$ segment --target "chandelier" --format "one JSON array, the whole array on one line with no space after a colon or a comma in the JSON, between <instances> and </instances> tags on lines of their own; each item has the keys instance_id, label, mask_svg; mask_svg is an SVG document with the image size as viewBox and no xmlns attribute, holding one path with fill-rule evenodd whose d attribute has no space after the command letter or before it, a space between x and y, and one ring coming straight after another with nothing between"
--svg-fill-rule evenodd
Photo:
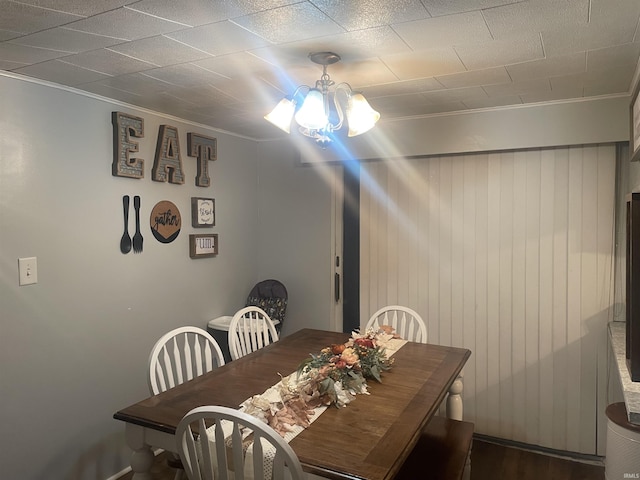
<instances>
[{"instance_id":1,"label":"chandelier","mask_svg":"<svg viewBox=\"0 0 640 480\"><path fill-rule=\"evenodd\" d=\"M348 83L343 82L336 85L327 72L327 66L338 62L341 58L338 54L331 52L319 52L309 54L310 61L323 66L323 74L316 82L314 88L304 85L298 86L293 94L282 99L271 112L264 117L268 121L287 133L290 133L291 122L294 118L302 134L313 139L323 147L331 143L331 133L343 127L345 118L348 125L348 137L357 136L370 130L380 118L380 114L371 107L361 92L354 92Z\"/></svg>"}]
</instances>

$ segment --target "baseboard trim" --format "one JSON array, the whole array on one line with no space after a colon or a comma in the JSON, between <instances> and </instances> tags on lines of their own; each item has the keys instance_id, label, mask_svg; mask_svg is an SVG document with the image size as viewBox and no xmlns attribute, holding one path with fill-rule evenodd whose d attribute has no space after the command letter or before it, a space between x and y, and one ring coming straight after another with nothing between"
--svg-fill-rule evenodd
<instances>
[{"instance_id":1,"label":"baseboard trim","mask_svg":"<svg viewBox=\"0 0 640 480\"><path fill-rule=\"evenodd\" d=\"M499 438L481 434L474 433L474 438L484 442L491 443L507 447L516 448L522 450L546 455L592 465L604 466L604 457L567 451L553 449L541 446L528 444L521 442Z\"/></svg>"}]
</instances>

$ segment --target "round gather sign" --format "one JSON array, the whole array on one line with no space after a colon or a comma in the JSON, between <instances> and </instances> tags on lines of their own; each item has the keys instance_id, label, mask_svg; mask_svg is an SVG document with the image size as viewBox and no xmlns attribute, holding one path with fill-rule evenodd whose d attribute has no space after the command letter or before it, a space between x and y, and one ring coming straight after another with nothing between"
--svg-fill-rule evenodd
<instances>
[{"instance_id":1,"label":"round gather sign","mask_svg":"<svg viewBox=\"0 0 640 480\"><path fill-rule=\"evenodd\" d=\"M150 215L150 228L155 238L162 243L169 243L175 240L179 235L181 227L181 215L176 205L169 201L165 200L157 203L153 208Z\"/></svg>"}]
</instances>

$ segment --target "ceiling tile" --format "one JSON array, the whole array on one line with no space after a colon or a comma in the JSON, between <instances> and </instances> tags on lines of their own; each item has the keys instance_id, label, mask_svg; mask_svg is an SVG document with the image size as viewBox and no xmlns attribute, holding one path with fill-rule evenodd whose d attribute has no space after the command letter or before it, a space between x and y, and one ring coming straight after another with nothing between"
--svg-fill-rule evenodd
<instances>
[{"instance_id":1,"label":"ceiling tile","mask_svg":"<svg viewBox=\"0 0 640 480\"><path fill-rule=\"evenodd\" d=\"M20 0L20 3L31 5L54 11L86 17L95 15L107 11L116 9L125 5L135 3L136 0Z\"/></svg>"},{"instance_id":2,"label":"ceiling tile","mask_svg":"<svg viewBox=\"0 0 640 480\"><path fill-rule=\"evenodd\" d=\"M554 55L571 51L599 49L633 42L640 16L640 2L636 0L616 0L614 9L609 0L592 0L590 12L589 21L573 23L566 25L549 25L541 29L545 50L548 55Z\"/></svg>"},{"instance_id":3,"label":"ceiling tile","mask_svg":"<svg viewBox=\"0 0 640 480\"><path fill-rule=\"evenodd\" d=\"M309 53L321 51L331 51L340 55L343 63L370 58L374 56L382 56L410 52L410 48L397 34L390 26L382 26L363 30L319 37L278 45L273 45L253 50L251 53L271 63L284 66L305 64L310 61L308 57Z\"/></svg>"},{"instance_id":4,"label":"ceiling tile","mask_svg":"<svg viewBox=\"0 0 640 480\"><path fill-rule=\"evenodd\" d=\"M501 39L516 38L527 35L537 35L544 30L575 28L579 25L586 25L589 17L589 0L537 0L512 3L511 4L483 10L483 15L490 31L495 39Z\"/></svg>"},{"instance_id":5,"label":"ceiling tile","mask_svg":"<svg viewBox=\"0 0 640 480\"><path fill-rule=\"evenodd\" d=\"M11 71L28 65L27 63L15 62L16 61L2 60L0 57L0 70L2 70Z\"/></svg>"},{"instance_id":6,"label":"ceiling tile","mask_svg":"<svg viewBox=\"0 0 640 480\"><path fill-rule=\"evenodd\" d=\"M392 72L397 76L399 80L406 80L444 75L454 73L458 73L466 70L455 51L451 48L435 48L437 49L421 50L418 55L413 53L399 54L381 57L383 61Z\"/></svg>"},{"instance_id":7,"label":"ceiling tile","mask_svg":"<svg viewBox=\"0 0 640 480\"><path fill-rule=\"evenodd\" d=\"M475 10L486 9L522 1L523 0L475 0L471 2L467 0L422 0L422 2L432 16L440 16L466 12Z\"/></svg>"},{"instance_id":8,"label":"ceiling tile","mask_svg":"<svg viewBox=\"0 0 640 480\"><path fill-rule=\"evenodd\" d=\"M74 86L99 80L108 77L103 74L64 63L58 60L53 60L44 62L18 69L15 72L39 78L64 85Z\"/></svg>"},{"instance_id":9,"label":"ceiling tile","mask_svg":"<svg viewBox=\"0 0 640 480\"><path fill-rule=\"evenodd\" d=\"M66 27L75 30L118 38L125 40L135 40L165 33L171 32L185 28L185 26L178 23L168 21L125 8L119 8L119 9L107 12L66 25Z\"/></svg>"},{"instance_id":10,"label":"ceiling tile","mask_svg":"<svg viewBox=\"0 0 640 480\"><path fill-rule=\"evenodd\" d=\"M392 95L400 95L410 93L417 93L435 90L442 89L443 85L434 78L423 78L415 80L400 81L377 85L369 86L363 88L363 93L367 98Z\"/></svg>"},{"instance_id":11,"label":"ceiling tile","mask_svg":"<svg viewBox=\"0 0 640 480\"><path fill-rule=\"evenodd\" d=\"M542 32L542 37L547 55L554 56L574 51L594 50L613 46L628 43L633 39L633 31L629 30L625 31L616 29L603 29L590 25L578 29L562 31L546 31Z\"/></svg>"},{"instance_id":12,"label":"ceiling tile","mask_svg":"<svg viewBox=\"0 0 640 480\"><path fill-rule=\"evenodd\" d=\"M140 95L161 92L165 91L174 85L172 85L144 74L140 73L133 73L110 77L97 82L95 82L103 86L133 93Z\"/></svg>"},{"instance_id":13,"label":"ceiling tile","mask_svg":"<svg viewBox=\"0 0 640 480\"><path fill-rule=\"evenodd\" d=\"M258 103L269 111L274 107L277 102L281 100L284 95L281 91L269 84L256 77L252 77L248 79L244 78L243 81L231 80L219 83L214 86L221 92L235 99L239 103L235 106L237 110L243 110L246 105L253 102ZM263 115L268 113L264 111Z\"/></svg>"},{"instance_id":14,"label":"ceiling tile","mask_svg":"<svg viewBox=\"0 0 640 480\"><path fill-rule=\"evenodd\" d=\"M444 89L422 93L422 96L430 103L448 103L478 99L486 99L488 96L484 89L478 85L473 87L467 87L451 89Z\"/></svg>"},{"instance_id":15,"label":"ceiling tile","mask_svg":"<svg viewBox=\"0 0 640 480\"><path fill-rule=\"evenodd\" d=\"M602 29L614 29L624 30L628 33L632 33L636 31L636 27L640 18L640 2L637 0L616 0L613 7L610 0L591 0L590 19L590 24Z\"/></svg>"},{"instance_id":16,"label":"ceiling tile","mask_svg":"<svg viewBox=\"0 0 640 480\"><path fill-rule=\"evenodd\" d=\"M373 59L349 62L342 62L328 66L327 72L336 83L347 82L354 88L391 82L396 81L396 77L379 58L371 58Z\"/></svg>"},{"instance_id":17,"label":"ceiling tile","mask_svg":"<svg viewBox=\"0 0 640 480\"><path fill-rule=\"evenodd\" d=\"M341 33L345 30L310 3L304 2L257 13L237 18L234 22L274 44L297 41L304 39Z\"/></svg>"},{"instance_id":18,"label":"ceiling tile","mask_svg":"<svg viewBox=\"0 0 640 480\"><path fill-rule=\"evenodd\" d=\"M154 66L151 64L134 59L109 50L101 49L64 57L65 62L109 75L119 75L148 69Z\"/></svg>"},{"instance_id":19,"label":"ceiling tile","mask_svg":"<svg viewBox=\"0 0 640 480\"><path fill-rule=\"evenodd\" d=\"M421 50L427 48L433 48L492 40L491 36L480 11L453 15L445 17L439 17L413 21L392 26L400 37L414 50Z\"/></svg>"},{"instance_id":20,"label":"ceiling tile","mask_svg":"<svg viewBox=\"0 0 640 480\"><path fill-rule=\"evenodd\" d=\"M184 30L168 34L166 36L197 49L201 50L213 55L222 55L261 47L267 45L268 41L229 21L225 21Z\"/></svg>"},{"instance_id":21,"label":"ceiling tile","mask_svg":"<svg viewBox=\"0 0 640 480\"><path fill-rule=\"evenodd\" d=\"M552 89L562 89L563 91L569 88L573 85L583 85L585 96L604 95L629 92L635 68L628 66L616 66L607 69L590 71L584 73L550 78Z\"/></svg>"},{"instance_id":22,"label":"ceiling tile","mask_svg":"<svg viewBox=\"0 0 640 480\"><path fill-rule=\"evenodd\" d=\"M227 95L211 85L198 85L200 86L185 88L175 88L169 92L177 98L184 100L194 105L203 106L228 105L237 103L236 99Z\"/></svg>"},{"instance_id":23,"label":"ceiling tile","mask_svg":"<svg viewBox=\"0 0 640 480\"><path fill-rule=\"evenodd\" d=\"M273 68L273 65L256 56L246 52L235 53L212 57L196 61L190 63L207 70L230 78L239 77L244 77L256 72L261 72Z\"/></svg>"},{"instance_id":24,"label":"ceiling tile","mask_svg":"<svg viewBox=\"0 0 640 480\"><path fill-rule=\"evenodd\" d=\"M575 85L571 85L566 88L555 88L551 91L545 92L540 92L524 94L520 95L520 97L524 103L535 103L582 98L583 96L583 87Z\"/></svg>"},{"instance_id":25,"label":"ceiling tile","mask_svg":"<svg viewBox=\"0 0 640 480\"><path fill-rule=\"evenodd\" d=\"M297 0L253 0L249 1L227 0L217 0L213 2L209 0L143 0L130 5L132 9L155 16L187 25L196 26L212 23L286 5L294 2Z\"/></svg>"},{"instance_id":26,"label":"ceiling tile","mask_svg":"<svg viewBox=\"0 0 640 480\"><path fill-rule=\"evenodd\" d=\"M164 66L193 61L205 58L210 58L210 54L185 45L165 36L156 36L116 45L108 49L158 66Z\"/></svg>"},{"instance_id":27,"label":"ceiling tile","mask_svg":"<svg viewBox=\"0 0 640 480\"><path fill-rule=\"evenodd\" d=\"M373 108L380 111L389 111L399 109L403 109L415 106L415 107L427 105L429 102L425 97L420 94L414 93L406 94L389 96L377 97L368 99Z\"/></svg>"},{"instance_id":28,"label":"ceiling tile","mask_svg":"<svg viewBox=\"0 0 640 480\"><path fill-rule=\"evenodd\" d=\"M373 107L380 112L382 121L388 120L392 118L401 118L409 116L419 116L431 113L434 113L434 105L412 103L405 105L389 104L385 107L381 107L377 105ZM442 106L437 107L438 112L442 110ZM459 105L462 106L461 102Z\"/></svg>"},{"instance_id":29,"label":"ceiling tile","mask_svg":"<svg viewBox=\"0 0 640 480\"><path fill-rule=\"evenodd\" d=\"M22 34L28 34L54 27L78 20L82 18L81 16L68 14L27 5L13 1L0 0L0 29L4 30L20 32Z\"/></svg>"},{"instance_id":30,"label":"ceiling tile","mask_svg":"<svg viewBox=\"0 0 640 480\"><path fill-rule=\"evenodd\" d=\"M468 71L449 75L437 76L436 79L440 84L447 88L451 88L470 87L476 85L487 85L503 83L507 83L512 80L504 66L485 69Z\"/></svg>"},{"instance_id":31,"label":"ceiling tile","mask_svg":"<svg viewBox=\"0 0 640 480\"><path fill-rule=\"evenodd\" d=\"M26 64L30 64L37 63L62 57L69 55L69 53L20 45L5 42L0 44L0 60L5 61L16 62Z\"/></svg>"},{"instance_id":32,"label":"ceiling tile","mask_svg":"<svg viewBox=\"0 0 640 480\"><path fill-rule=\"evenodd\" d=\"M114 45L122 42L122 40L110 37L72 30L67 29L63 27L58 27L18 38L11 41L12 43L73 53L78 53Z\"/></svg>"},{"instance_id":33,"label":"ceiling tile","mask_svg":"<svg viewBox=\"0 0 640 480\"><path fill-rule=\"evenodd\" d=\"M516 39L502 40L494 40L486 42L471 43L454 47L461 60L468 70L476 70L534 60L544 58L544 54L539 37L537 36L527 36Z\"/></svg>"},{"instance_id":34,"label":"ceiling tile","mask_svg":"<svg viewBox=\"0 0 640 480\"><path fill-rule=\"evenodd\" d=\"M168 20L191 26L197 26L212 23L254 12L250 5L244 5L238 2L222 1L218 1L214 3L209 0L182 0L177 2L174 0L143 0L130 6L131 9Z\"/></svg>"},{"instance_id":35,"label":"ceiling tile","mask_svg":"<svg viewBox=\"0 0 640 480\"><path fill-rule=\"evenodd\" d=\"M172 85L184 87L189 86L196 86L213 83L217 81L221 81L225 78L217 74L201 68L193 64L185 63L187 64L175 65L147 70L144 74Z\"/></svg>"},{"instance_id":36,"label":"ceiling tile","mask_svg":"<svg viewBox=\"0 0 640 480\"><path fill-rule=\"evenodd\" d=\"M342 0L313 0L313 3L329 17L348 31L365 29L385 25L410 21L431 16L419 0L395 0L391 2L387 0L363 0L356 2L346 2Z\"/></svg>"},{"instance_id":37,"label":"ceiling tile","mask_svg":"<svg viewBox=\"0 0 640 480\"><path fill-rule=\"evenodd\" d=\"M505 84L483 86L484 89L490 97L497 97L511 95L520 95L529 93L546 92L551 91L551 86L549 80L545 78L546 79L536 79L517 81Z\"/></svg>"},{"instance_id":38,"label":"ceiling tile","mask_svg":"<svg viewBox=\"0 0 640 480\"><path fill-rule=\"evenodd\" d=\"M144 102L144 97L130 92L120 91L120 90L96 83L90 83L78 87L79 89L98 95L136 106L145 107Z\"/></svg>"},{"instance_id":39,"label":"ceiling tile","mask_svg":"<svg viewBox=\"0 0 640 480\"><path fill-rule=\"evenodd\" d=\"M615 46L597 50L591 50L587 52L587 70L601 70L610 68L621 65L633 65L637 62L640 55L640 42L633 43Z\"/></svg>"},{"instance_id":40,"label":"ceiling tile","mask_svg":"<svg viewBox=\"0 0 640 480\"><path fill-rule=\"evenodd\" d=\"M9 30L4 30L0 29L0 41L5 41L17 38L23 35L21 33Z\"/></svg>"},{"instance_id":41,"label":"ceiling tile","mask_svg":"<svg viewBox=\"0 0 640 480\"><path fill-rule=\"evenodd\" d=\"M578 73L586 71L586 56L585 52L580 52L552 57L506 66L506 68L513 81L518 81L536 78L543 78L570 73Z\"/></svg>"},{"instance_id":42,"label":"ceiling tile","mask_svg":"<svg viewBox=\"0 0 640 480\"><path fill-rule=\"evenodd\" d=\"M297 67L289 67L285 69L276 68L272 70L260 73L259 77L266 82L285 94L292 94L299 85L304 85L313 86L322 73L321 68L317 65L309 63L308 65Z\"/></svg>"}]
</instances>

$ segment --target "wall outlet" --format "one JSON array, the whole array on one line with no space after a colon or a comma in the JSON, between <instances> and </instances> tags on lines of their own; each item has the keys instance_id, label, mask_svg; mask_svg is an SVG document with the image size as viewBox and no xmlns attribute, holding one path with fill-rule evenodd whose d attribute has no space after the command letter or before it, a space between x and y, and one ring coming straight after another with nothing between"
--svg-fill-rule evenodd
<instances>
[{"instance_id":1,"label":"wall outlet","mask_svg":"<svg viewBox=\"0 0 640 480\"><path fill-rule=\"evenodd\" d=\"M20 286L33 284L37 283L37 257L30 257L26 258L18 258L19 274L19 284Z\"/></svg>"}]
</instances>

